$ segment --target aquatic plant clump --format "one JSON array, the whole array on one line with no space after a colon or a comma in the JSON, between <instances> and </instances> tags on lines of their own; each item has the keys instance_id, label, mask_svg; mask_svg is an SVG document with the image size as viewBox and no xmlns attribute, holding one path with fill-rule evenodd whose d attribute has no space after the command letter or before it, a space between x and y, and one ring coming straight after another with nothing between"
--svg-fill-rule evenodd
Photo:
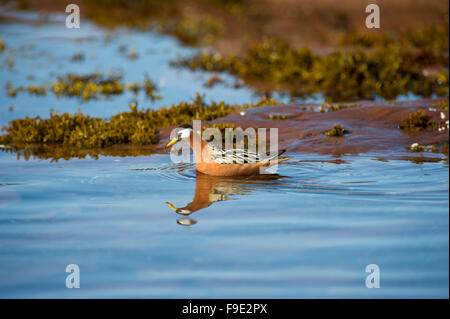
<instances>
[{"instance_id":1,"label":"aquatic plant clump","mask_svg":"<svg viewBox=\"0 0 450 319\"><path fill-rule=\"evenodd\" d=\"M91 99L97 99L99 95L108 96L122 94L125 86L120 82L121 76L112 77L105 77L97 73L86 75L78 75L70 73L62 77L59 77L57 81L52 84L51 89L56 96L66 96L71 97L75 96L81 98L85 101L89 101Z\"/></svg>"},{"instance_id":2,"label":"aquatic plant clump","mask_svg":"<svg viewBox=\"0 0 450 319\"><path fill-rule=\"evenodd\" d=\"M162 29L167 33L175 35L182 43L189 45L208 45L212 43L214 39L222 33L222 25L216 21L212 19L206 18L196 17L194 18L182 19L174 23L162 23Z\"/></svg>"},{"instance_id":3,"label":"aquatic plant clump","mask_svg":"<svg viewBox=\"0 0 450 319\"><path fill-rule=\"evenodd\" d=\"M151 78L146 77L146 79L144 83L144 88L146 95L151 101L163 99L161 95L156 95L157 89L156 85L149 79Z\"/></svg>"},{"instance_id":4,"label":"aquatic plant clump","mask_svg":"<svg viewBox=\"0 0 450 319\"><path fill-rule=\"evenodd\" d=\"M27 91L29 95L44 96L47 94L47 88L44 86L31 85L27 86L14 87L12 86L10 81L7 81L6 86L6 95L10 97L15 97L19 92L23 92Z\"/></svg>"},{"instance_id":5,"label":"aquatic plant clump","mask_svg":"<svg viewBox=\"0 0 450 319\"><path fill-rule=\"evenodd\" d=\"M449 23L440 23L442 24L432 25L426 28L419 30L404 30L398 36L388 33L380 33L376 34L368 33L348 33L344 35L340 41L340 45L347 46L359 46L368 48L379 47L384 47L392 45L396 43L400 44L404 47L410 47L418 49L426 49L431 52L437 54L433 57L439 58L439 56L449 50L449 43L448 39L449 35Z\"/></svg>"},{"instance_id":6,"label":"aquatic plant clump","mask_svg":"<svg viewBox=\"0 0 450 319\"><path fill-rule=\"evenodd\" d=\"M445 45L438 46L439 41L448 43L445 33L433 37L432 43L425 43L415 38L421 38L413 33L409 37L413 39L408 47L404 47L405 41L381 41L385 46L377 45L368 50L362 47L357 47L350 50L338 50L325 55L317 54L306 48L296 49L279 40L266 40L251 46L245 56L223 56L219 53L203 52L189 58L182 58L172 62L173 66L184 67L194 70L200 70L219 72L226 72L240 77L248 84L257 88L261 87L275 91L287 91L294 96L310 95L322 92L329 101L346 101L358 99L374 99L377 95L387 99L395 99L398 95L410 92L424 96L429 96L434 93L440 96L448 95L448 55L445 50L449 47ZM427 67L438 67L442 70L428 74L423 70Z\"/></svg>"},{"instance_id":7,"label":"aquatic plant clump","mask_svg":"<svg viewBox=\"0 0 450 319\"><path fill-rule=\"evenodd\" d=\"M361 104L354 103L346 104L339 104L335 105L326 103L324 103L319 107L319 111L321 112L325 112L325 109L327 112L331 112L338 111L344 109L360 107L363 105Z\"/></svg>"},{"instance_id":8,"label":"aquatic plant clump","mask_svg":"<svg viewBox=\"0 0 450 319\"><path fill-rule=\"evenodd\" d=\"M146 77L146 78L143 85L142 85L138 82L133 83L127 85L127 90L131 91L136 95L142 90L144 90L145 94L150 101L160 100L162 99L162 95L158 94L156 94L158 90L157 86L153 83L149 77Z\"/></svg>"},{"instance_id":9,"label":"aquatic plant clump","mask_svg":"<svg viewBox=\"0 0 450 319\"><path fill-rule=\"evenodd\" d=\"M158 89L155 83L147 76L143 84L136 82L125 86L121 81L121 76L111 76L107 77L96 73L84 75L69 74L59 78L50 87L51 91L58 97L75 97L80 98L85 102L93 99L97 99L101 96L106 97L123 94L127 89L137 95L142 89L147 97L152 101L163 99L161 95L157 93ZM12 86L10 81L7 81L6 88L6 96L15 97L18 93L27 91L31 95L47 95L47 86L43 85L34 85L15 87Z\"/></svg>"},{"instance_id":10,"label":"aquatic plant clump","mask_svg":"<svg viewBox=\"0 0 450 319\"><path fill-rule=\"evenodd\" d=\"M154 144L158 142L158 129L169 126L185 123L194 120L210 121L227 115L234 111L240 109L265 105L275 101L264 99L255 104L246 104L241 106L212 101L208 105L204 100L203 96L197 94L195 99L191 102L185 102L155 110L150 109L138 110L137 105L130 105L130 111L120 113L111 117L107 120L91 117L80 112L73 114L66 113L62 114L52 112L47 120L39 117L12 120L2 130L8 133L0 136L0 144L10 145L15 144L33 144L40 143L59 144L87 148L100 148L118 144L128 144L139 145Z\"/></svg>"},{"instance_id":11,"label":"aquatic plant clump","mask_svg":"<svg viewBox=\"0 0 450 319\"><path fill-rule=\"evenodd\" d=\"M403 123L400 127L405 130L421 131L431 126L430 117L426 115L424 111L423 110L419 110L417 111L409 114L403 119Z\"/></svg>"},{"instance_id":12,"label":"aquatic plant clump","mask_svg":"<svg viewBox=\"0 0 450 319\"><path fill-rule=\"evenodd\" d=\"M70 61L75 62L80 62L85 60L85 55L81 52L75 54L71 57Z\"/></svg>"},{"instance_id":13,"label":"aquatic plant clump","mask_svg":"<svg viewBox=\"0 0 450 319\"><path fill-rule=\"evenodd\" d=\"M449 97L447 97L447 99L443 101L441 101L433 105L435 107L442 108L444 110L449 111Z\"/></svg>"},{"instance_id":14,"label":"aquatic plant clump","mask_svg":"<svg viewBox=\"0 0 450 319\"><path fill-rule=\"evenodd\" d=\"M341 125L337 124L336 123L330 130L325 133L326 136L331 137L340 137L344 136L347 131Z\"/></svg>"},{"instance_id":15,"label":"aquatic plant clump","mask_svg":"<svg viewBox=\"0 0 450 319\"><path fill-rule=\"evenodd\" d=\"M38 95L38 96L42 95L46 95L47 91L46 87L44 86L29 85L27 88L28 93L31 95Z\"/></svg>"},{"instance_id":16,"label":"aquatic plant clump","mask_svg":"<svg viewBox=\"0 0 450 319\"><path fill-rule=\"evenodd\" d=\"M186 67L192 70L201 69L207 71L227 71L248 80L254 79L270 81L274 83L280 83L299 79L299 75L311 68L314 56L310 50L304 49L299 51L291 49L287 44L281 41L271 40L266 40L259 44L256 44L250 47L249 51L245 57L239 57L235 56L225 57L217 53L212 53L202 52L192 58L182 59L172 62L172 65L177 66Z\"/></svg>"},{"instance_id":17,"label":"aquatic plant clump","mask_svg":"<svg viewBox=\"0 0 450 319\"><path fill-rule=\"evenodd\" d=\"M213 76L209 78L208 81L205 82L204 86L208 88L211 88L218 84L224 83L223 82L223 81L220 77L216 76Z\"/></svg>"},{"instance_id":18,"label":"aquatic plant clump","mask_svg":"<svg viewBox=\"0 0 450 319\"><path fill-rule=\"evenodd\" d=\"M289 118L290 117L289 115L279 114L270 114L269 117L269 119L274 120L285 120Z\"/></svg>"}]
</instances>

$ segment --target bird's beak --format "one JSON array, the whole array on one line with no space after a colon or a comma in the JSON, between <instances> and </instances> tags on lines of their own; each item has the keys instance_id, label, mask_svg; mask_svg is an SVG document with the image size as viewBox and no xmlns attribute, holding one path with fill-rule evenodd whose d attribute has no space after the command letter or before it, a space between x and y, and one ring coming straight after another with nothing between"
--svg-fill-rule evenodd
<instances>
[{"instance_id":1,"label":"bird's beak","mask_svg":"<svg viewBox=\"0 0 450 319\"><path fill-rule=\"evenodd\" d=\"M167 203L169 207L174 210L177 211L177 209L174 205L169 202L166 202L166 205Z\"/></svg>"},{"instance_id":2,"label":"bird's beak","mask_svg":"<svg viewBox=\"0 0 450 319\"><path fill-rule=\"evenodd\" d=\"M175 138L171 140L166 146L167 147L168 147L179 141L179 139L177 138Z\"/></svg>"}]
</instances>

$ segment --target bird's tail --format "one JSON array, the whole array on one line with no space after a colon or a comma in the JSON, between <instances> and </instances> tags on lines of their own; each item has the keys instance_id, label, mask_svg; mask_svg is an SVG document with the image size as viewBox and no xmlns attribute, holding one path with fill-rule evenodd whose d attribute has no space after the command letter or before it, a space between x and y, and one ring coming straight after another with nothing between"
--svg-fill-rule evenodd
<instances>
[{"instance_id":1,"label":"bird's tail","mask_svg":"<svg viewBox=\"0 0 450 319\"><path fill-rule=\"evenodd\" d=\"M284 149L280 150L278 152L278 157L279 157L287 151Z\"/></svg>"},{"instance_id":2,"label":"bird's tail","mask_svg":"<svg viewBox=\"0 0 450 319\"><path fill-rule=\"evenodd\" d=\"M286 157L279 157L287 151L285 149L279 150L277 155L266 159L263 163L263 166L268 166L277 164L285 161L291 158Z\"/></svg>"}]
</instances>

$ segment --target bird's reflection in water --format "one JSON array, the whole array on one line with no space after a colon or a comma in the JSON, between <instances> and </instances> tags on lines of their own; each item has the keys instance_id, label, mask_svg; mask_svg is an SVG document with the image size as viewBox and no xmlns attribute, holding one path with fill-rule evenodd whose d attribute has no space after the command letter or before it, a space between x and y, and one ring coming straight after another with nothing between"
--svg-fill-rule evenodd
<instances>
[{"instance_id":1,"label":"bird's reflection in water","mask_svg":"<svg viewBox=\"0 0 450 319\"><path fill-rule=\"evenodd\" d=\"M271 185L278 185L272 182L286 177L275 174L260 175L248 177L220 177L212 176L196 172L196 184L195 193L192 201L185 206L180 208L175 207L172 203L166 202L176 213L184 217L177 219L177 223L184 226L191 226L197 223L193 218L187 217L195 212L205 208L216 202L234 199L231 195L246 195L257 188Z\"/></svg>"}]
</instances>

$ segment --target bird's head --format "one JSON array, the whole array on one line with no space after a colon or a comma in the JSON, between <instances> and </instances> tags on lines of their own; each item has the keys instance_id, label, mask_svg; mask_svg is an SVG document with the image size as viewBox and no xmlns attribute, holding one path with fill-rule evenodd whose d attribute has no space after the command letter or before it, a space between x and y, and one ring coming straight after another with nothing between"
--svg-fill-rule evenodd
<instances>
[{"instance_id":1,"label":"bird's head","mask_svg":"<svg viewBox=\"0 0 450 319\"><path fill-rule=\"evenodd\" d=\"M191 125L189 124L182 124L184 125L180 125L176 130L176 136L165 146L168 147L178 142L183 140L189 144L190 140L191 134L193 131L193 129Z\"/></svg>"}]
</instances>

